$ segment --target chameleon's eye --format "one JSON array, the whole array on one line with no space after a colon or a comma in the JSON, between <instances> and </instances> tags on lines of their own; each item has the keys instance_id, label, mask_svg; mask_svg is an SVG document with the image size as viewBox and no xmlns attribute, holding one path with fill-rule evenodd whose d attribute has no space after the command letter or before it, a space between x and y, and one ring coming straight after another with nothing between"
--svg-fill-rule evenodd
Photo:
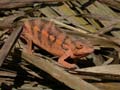
<instances>
[{"instance_id":1,"label":"chameleon's eye","mask_svg":"<svg viewBox=\"0 0 120 90\"><path fill-rule=\"evenodd\" d=\"M48 38L51 42L54 42L56 39L56 37L52 35L49 35Z\"/></svg>"},{"instance_id":2,"label":"chameleon's eye","mask_svg":"<svg viewBox=\"0 0 120 90\"><path fill-rule=\"evenodd\" d=\"M70 47L66 44L62 44L62 48L65 50L68 50L69 48Z\"/></svg>"},{"instance_id":3,"label":"chameleon's eye","mask_svg":"<svg viewBox=\"0 0 120 90\"><path fill-rule=\"evenodd\" d=\"M78 49L82 49L83 47L83 45L78 41L77 40L75 44L77 50Z\"/></svg>"},{"instance_id":4,"label":"chameleon's eye","mask_svg":"<svg viewBox=\"0 0 120 90\"><path fill-rule=\"evenodd\" d=\"M83 47L83 45L76 45L77 50L78 49L82 49Z\"/></svg>"}]
</instances>

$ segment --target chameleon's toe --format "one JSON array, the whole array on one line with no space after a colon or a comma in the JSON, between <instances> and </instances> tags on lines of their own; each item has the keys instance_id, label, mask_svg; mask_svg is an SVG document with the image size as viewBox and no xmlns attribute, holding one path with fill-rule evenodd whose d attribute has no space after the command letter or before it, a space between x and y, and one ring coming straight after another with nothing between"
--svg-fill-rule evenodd
<instances>
[{"instance_id":1,"label":"chameleon's toe","mask_svg":"<svg viewBox=\"0 0 120 90\"><path fill-rule=\"evenodd\" d=\"M64 62L60 63L62 62L57 62L60 64L58 65L64 68L71 69L76 69L77 67L77 65L75 64L70 64L66 62L62 63Z\"/></svg>"},{"instance_id":2,"label":"chameleon's toe","mask_svg":"<svg viewBox=\"0 0 120 90\"><path fill-rule=\"evenodd\" d=\"M75 64L70 64L70 65L66 67L69 69L76 69L77 67L77 65Z\"/></svg>"},{"instance_id":3,"label":"chameleon's toe","mask_svg":"<svg viewBox=\"0 0 120 90\"><path fill-rule=\"evenodd\" d=\"M24 47L23 52L30 54L32 54L33 51L26 48L25 49Z\"/></svg>"}]
</instances>

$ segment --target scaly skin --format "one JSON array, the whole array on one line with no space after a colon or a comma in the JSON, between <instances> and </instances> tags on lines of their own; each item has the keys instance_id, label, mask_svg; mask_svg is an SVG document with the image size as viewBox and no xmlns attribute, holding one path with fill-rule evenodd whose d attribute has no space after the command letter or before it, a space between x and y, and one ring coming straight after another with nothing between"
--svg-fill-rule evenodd
<instances>
[{"instance_id":1,"label":"scaly skin","mask_svg":"<svg viewBox=\"0 0 120 90\"><path fill-rule=\"evenodd\" d=\"M58 63L62 66L66 68L75 68L75 64L71 64L65 61L68 57L75 58L79 58L84 57L93 52L93 48L89 47L88 45L84 43L79 40L76 40L72 37L68 37L70 36L66 35L66 33L61 31L60 28L56 27L53 23L53 22L46 21L41 19L31 19L33 20L28 20L24 21L23 30L21 37L26 40L27 44L27 52L32 53L32 42L39 47L45 50L54 55L59 56Z\"/></svg>"}]
</instances>

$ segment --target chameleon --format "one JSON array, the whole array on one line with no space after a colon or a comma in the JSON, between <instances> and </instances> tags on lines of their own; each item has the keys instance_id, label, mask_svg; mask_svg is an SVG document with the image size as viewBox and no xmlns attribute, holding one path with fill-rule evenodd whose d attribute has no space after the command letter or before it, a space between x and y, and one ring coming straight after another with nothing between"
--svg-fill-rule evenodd
<instances>
[{"instance_id":1,"label":"chameleon","mask_svg":"<svg viewBox=\"0 0 120 90\"><path fill-rule=\"evenodd\" d=\"M94 49L90 46L85 43L81 42L81 41L76 39L73 37L71 37L66 33L61 30L61 28L57 27L52 21L48 21L43 19L32 19L30 20L25 20L23 23L23 28L21 36L25 40L27 44L26 43L26 48L27 52L31 53L32 55L32 43L33 43L38 46L38 47L43 49L54 55L59 57L58 60L58 64L63 67L66 68L71 69L76 67L76 64L73 63L73 64L67 62L66 59L71 58L73 59L78 58L84 57L88 55L94 51Z\"/></svg>"}]
</instances>

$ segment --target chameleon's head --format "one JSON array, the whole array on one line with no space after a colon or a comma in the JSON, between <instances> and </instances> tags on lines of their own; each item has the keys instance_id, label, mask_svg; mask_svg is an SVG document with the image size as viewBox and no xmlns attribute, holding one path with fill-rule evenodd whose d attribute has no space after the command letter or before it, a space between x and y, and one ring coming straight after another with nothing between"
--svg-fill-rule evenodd
<instances>
[{"instance_id":1,"label":"chameleon's head","mask_svg":"<svg viewBox=\"0 0 120 90\"><path fill-rule=\"evenodd\" d=\"M75 41L75 48L73 52L73 57L81 57L79 58L84 57L88 55L94 51L93 47L88 44L80 42L81 41L77 41L76 43Z\"/></svg>"}]
</instances>

